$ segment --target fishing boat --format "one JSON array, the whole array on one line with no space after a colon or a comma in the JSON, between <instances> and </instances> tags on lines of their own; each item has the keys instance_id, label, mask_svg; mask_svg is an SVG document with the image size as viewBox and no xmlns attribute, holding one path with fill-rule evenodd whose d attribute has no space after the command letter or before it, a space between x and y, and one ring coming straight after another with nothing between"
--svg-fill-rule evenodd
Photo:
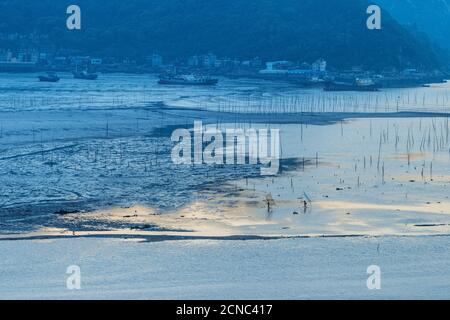
<instances>
[{"instance_id":1,"label":"fishing boat","mask_svg":"<svg viewBox=\"0 0 450 320\"><path fill-rule=\"evenodd\" d=\"M307 78L299 79L293 82L295 83L302 87L309 88L317 88L324 87L324 86L326 82L325 80L318 77L310 77L312 78Z\"/></svg>"},{"instance_id":2,"label":"fishing boat","mask_svg":"<svg viewBox=\"0 0 450 320\"><path fill-rule=\"evenodd\" d=\"M191 74L187 75L174 75L168 74L170 75L161 75L158 83L162 85L190 85L209 86L216 85L219 80L212 78L208 76L196 75Z\"/></svg>"},{"instance_id":3,"label":"fishing boat","mask_svg":"<svg viewBox=\"0 0 450 320\"><path fill-rule=\"evenodd\" d=\"M88 80L96 80L98 77L98 75L94 73L91 73L87 71L77 72L77 71L73 73L75 79Z\"/></svg>"},{"instance_id":4,"label":"fishing boat","mask_svg":"<svg viewBox=\"0 0 450 320\"><path fill-rule=\"evenodd\" d=\"M375 83L372 79L366 78L365 79L357 78L353 82L337 81L330 81L326 83L324 90L327 91L378 91L380 87L379 84Z\"/></svg>"},{"instance_id":5,"label":"fishing boat","mask_svg":"<svg viewBox=\"0 0 450 320\"><path fill-rule=\"evenodd\" d=\"M48 72L44 75L42 75L38 76L40 82L57 82L61 79L57 76L57 74L53 72Z\"/></svg>"}]
</instances>

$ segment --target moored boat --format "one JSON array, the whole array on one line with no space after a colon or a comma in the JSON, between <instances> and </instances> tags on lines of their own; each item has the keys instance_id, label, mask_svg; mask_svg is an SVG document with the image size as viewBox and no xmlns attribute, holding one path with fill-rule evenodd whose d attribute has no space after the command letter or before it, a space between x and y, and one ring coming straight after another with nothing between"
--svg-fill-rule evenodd
<instances>
[{"instance_id":1,"label":"moored boat","mask_svg":"<svg viewBox=\"0 0 450 320\"><path fill-rule=\"evenodd\" d=\"M158 83L162 85L196 85L207 86L216 85L219 80L208 76L195 75L191 74L189 75L161 75Z\"/></svg>"},{"instance_id":2,"label":"moored boat","mask_svg":"<svg viewBox=\"0 0 450 320\"><path fill-rule=\"evenodd\" d=\"M327 91L378 91L380 87L379 84L375 83L372 79L361 79L357 78L353 82L337 81L330 81L326 83L324 90Z\"/></svg>"},{"instance_id":3,"label":"moored boat","mask_svg":"<svg viewBox=\"0 0 450 320\"><path fill-rule=\"evenodd\" d=\"M74 72L73 74L75 79L88 80L96 80L98 77L98 75L94 73L92 73L85 71L81 71L83 72Z\"/></svg>"},{"instance_id":4,"label":"moored boat","mask_svg":"<svg viewBox=\"0 0 450 320\"><path fill-rule=\"evenodd\" d=\"M38 76L40 82L57 82L61 79L57 76L57 74L53 72L48 72L44 75L42 75Z\"/></svg>"},{"instance_id":5,"label":"moored boat","mask_svg":"<svg viewBox=\"0 0 450 320\"><path fill-rule=\"evenodd\" d=\"M327 83L326 82L325 80L318 77L310 77L312 78L300 79L293 82L303 87L308 88L316 88L325 87L323 86Z\"/></svg>"}]
</instances>

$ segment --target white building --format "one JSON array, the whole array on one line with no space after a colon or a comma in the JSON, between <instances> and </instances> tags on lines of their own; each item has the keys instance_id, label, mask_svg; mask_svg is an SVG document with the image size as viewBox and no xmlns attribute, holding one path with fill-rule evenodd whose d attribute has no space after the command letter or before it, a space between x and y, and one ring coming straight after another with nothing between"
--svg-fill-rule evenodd
<instances>
[{"instance_id":1,"label":"white building","mask_svg":"<svg viewBox=\"0 0 450 320\"><path fill-rule=\"evenodd\" d=\"M274 61L272 62L266 62L266 69L262 70L259 71L260 74L285 74L289 73L287 68L293 64L289 61Z\"/></svg>"},{"instance_id":2,"label":"white building","mask_svg":"<svg viewBox=\"0 0 450 320\"><path fill-rule=\"evenodd\" d=\"M312 66L312 71L315 72L319 72L323 73L326 72L327 68L327 62L323 59L319 59L313 63Z\"/></svg>"}]
</instances>

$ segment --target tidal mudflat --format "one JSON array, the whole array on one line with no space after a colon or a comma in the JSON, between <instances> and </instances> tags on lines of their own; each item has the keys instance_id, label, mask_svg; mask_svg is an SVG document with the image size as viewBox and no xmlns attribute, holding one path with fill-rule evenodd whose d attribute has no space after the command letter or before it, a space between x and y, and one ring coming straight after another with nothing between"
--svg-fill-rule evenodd
<instances>
[{"instance_id":1,"label":"tidal mudflat","mask_svg":"<svg viewBox=\"0 0 450 320\"><path fill-rule=\"evenodd\" d=\"M83 298L121 297L120 290L126 287L130 297L184 297L201 273L189 272L190 259L180 259L180 266L187 267L179 280L170 272L161 274L176 281L134 290L126 282L136 285L143 276L137 270L148 256L156 271L165 269L165 263L184 250L210 261L220 251L231 259L246 258L244 273L250 273L253 266L264 262L268 266L260 276L282 271L286 279L304 255L308 256L306 274L326 256L332 257L335 268L329 269L349 288L325 293L324 275L302 278L303 271L295 274L298 279L284 293L258 288L259 278L248 278L254 285L238 288L232 297L254 297L253 293L261 291L261 298L277 293L280 298L323 297L371 297L357 290L366 285L342 270L349 264L348 248L352 260L360 269L351 271L364 279L367 265L382 261L394 274L389 289L377 297L395 297L412 274L400 270L430 247L442 258L428 264L435 271L448 259L440 250L447 245L450 232L449 168L450 160L449 121L447 111L450 88L447 83L426 88L391 90L367 94L323 94L315 90L302 90L286 84L249 80L223 80L224 86L208 89L175 89L155 86L152 76L105 75L96 83L79 84L68 79L52 87L36 83L31 76L1 76L7 78L0 90L0 157L2 182L0 186L0 244L5 272L1 283L17 278L11 267L27 260L39 267L21 271L28 280L13 287L1 287L0 296L20 296L22 291L32 298L39 285L46 294L37 298L60 295L57 275L41 278L47 265L51 271L59 268L57 261L74 264L86 264L88 269L112 263L118 267L112 271L129 272L126 277L110 277L107 286L118 289L99 294L103 287L92 277ZM281 171L277 176L261 177L258 166L178 166L171 162L171 133L177 128L191 128L197 119L217 128L272 128L280 130L281 152ZM196 296L220 297L230 297L230 288L223 284L230 276L244 275L219 268L217 283L206 277ZM279 265L267 263L275 250L288 261ZM379 243L387 243L391 254L379 259ZM425 291L438 298L447 291L428 287ZM129 249L131 253L128 267L118 262ZM429 283L448 283L448 277L442 274ZM295 287L301 283L312 290L311 296ZM23 251L27 245L33 246L37 255ZM421 297L417 289L406 296ZM427 268L422 268L422 276L426 277ZM418 245L422 251L411 250Z\"/></svg>"}]
</instances>

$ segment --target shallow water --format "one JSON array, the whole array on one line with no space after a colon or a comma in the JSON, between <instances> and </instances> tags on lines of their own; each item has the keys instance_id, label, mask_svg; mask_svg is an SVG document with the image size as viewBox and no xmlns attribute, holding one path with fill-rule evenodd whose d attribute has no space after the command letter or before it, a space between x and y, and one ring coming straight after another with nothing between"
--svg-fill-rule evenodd
<instances>
[{"instance_id":1,"label":"shallow water","mask_svg":"<svg viewBox=\"0 0 450 320\"><path fill-rule=\"evenodd\" d=\"M153 75L103 74L96 81L80 81L72 78L71 74L61 73L61 81L57 83L42 83L37 81L38 74L0 74L0 110L22 111L27 110L53 110L73 108L95 108L116 107L120 108L141 107L158 101L170 106L196 108L204 108L209 110L233 112L260 112L267 113L290 112L374 112L417 111L431 111L446 112L450 103L450 83L434 84L428 88L383 89L379 92L324 92L320 89L304 89L288 83L251 79L233 79L220 78L220 85L213 87L172 86L161 86L157 84L157 77Z\"/></svg>"},{"instance_id":2,"label":"shallow water","mask_svg":"<svg viewBox=\"0 0 450 320\"><path fill-rule=\"evenodd\" d=\"M201 299L303 299L449 299L450 281L448 274L448 263L450 256L448 237L385 237L379 238L290 239L271 241L191 241L144 243L105 239L71 239L55 241L0 241L0 250L2 254L0 280L0 299ZM82 277L81 290L66 290L66 268L72 265L80 265ZM367 267L377 264L381 269L381 290L368 290L366 283L368 278Z\"/></svg>"},{"instance_id":3,"label":"shallow water","mask_svg":"<svg viewBox=\"0 0 450 320\"><path fill-rule=\"evenodd\" d=\"M275 204L271 211L270 220L276 225L269 225L267 232L273 232L284 227L283 234L435 234L450 232L450 176L448 172L450 165L450 136L448 118L407 118L405 119L361 119L325 126L287 125L280 126L283 151L283 156L310 160L310 165L273 178L240 181L238 187L249 189L242 196L242 202L250 194L262 198L266 194L272 194ZM303 202L306 198L305 193L312 202L305 208ZM262 215L266 210L261 206L255 211Z\"/></svg>"},{"instance_id":4,"label":"shallow water","mask_svg":"<svg viewBox=\"0 0 450 320\"><path fill-rule=\"evenodd\" d=\"M277 232L288 225L293 233L314 232L332 233L385 231L389 233L412 232L418 229L415 225L433 224L433 227L419 227L426 232L446 231L447 223L448 199L445 191L449 183L446 172L449 162L448 119L380 119L349 121L326 126L285 125L281 127L284 158L308 159L312 165L262 182L255 168L238 166L186 168L173 166L170 161L171 144L169 138L173 129L180 127L191 128L195 117L179 113L170 107L198 108L220 111L275 113L285 111L383 112L400 110L431 111L447 111L450 84L441 84L426 88L387 90L377 93L327 93L316 90L299 89L289 84L247 79L235 80L222 79L218 87L206 88L158 86L154 75L101 75L98 81L78 81L63 73L62 80L55 84L38 83L35 74L14 75L0 74L0 175L0 230L27 230L44 226L65 226L53 214L77 211L140 204L160 209L181 207L200 198L205 185L214 184L219 187L227 181L256 177L254 181L237 181L236 187L252 192L272 193L278 203L285 202L272 217L278 219ZM313 212L327 212L323 222L307 215L300 223L292 217L292 211L297 211L304 191L314 199ZM397 207L406 211L405 215L395 215ZM162 111L161 102L169 108ZM412 210L406 206L415 206L420 209ZM235 121L239 123L239 114L235 114Z\"/></svg>"}]
</instances>

